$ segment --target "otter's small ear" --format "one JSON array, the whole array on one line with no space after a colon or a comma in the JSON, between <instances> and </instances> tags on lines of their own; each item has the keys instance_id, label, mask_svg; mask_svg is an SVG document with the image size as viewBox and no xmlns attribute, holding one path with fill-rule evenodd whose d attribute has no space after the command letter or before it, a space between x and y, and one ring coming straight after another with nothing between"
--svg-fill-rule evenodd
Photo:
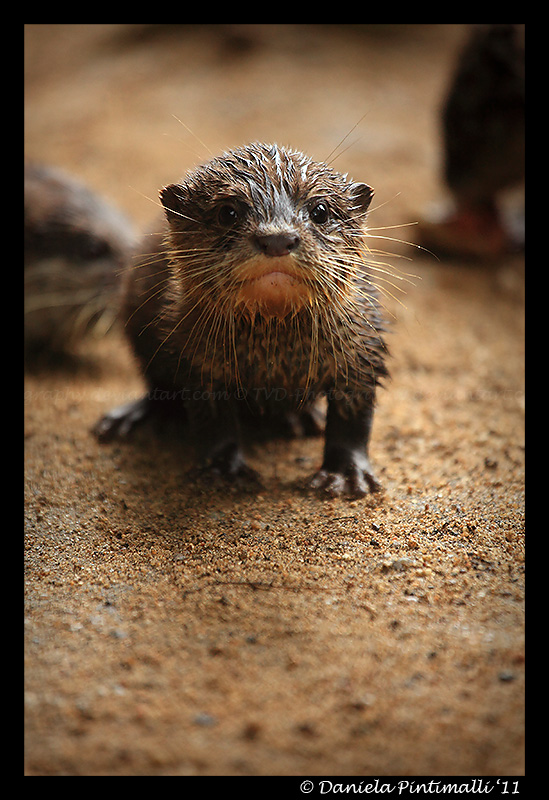
<instances>
[{"instance_id":1,"label":"otter's small ear","mask_svg":"<svg viewBox=\"0 0 549 800\"><path fill-rule=\"evenodd\" d=\"M353 183L350 188L351 199L355 201L357 210L363 214L367 211L369 207L375 191L368 185L364 183Z\"/></svg>"},{"instance_id":2,"label":"otter's small ear","mask_svg":"<svg viewBox=\"0 0 549 800\"><path fill-rule=\"evenodd\" d=\"M184 187L177 184L171 184L160 190L159 194L161 202L165 210L169 222L176 222L182 218L186 218L185 208L186 204Z\"/></svg>"}]
</instances>

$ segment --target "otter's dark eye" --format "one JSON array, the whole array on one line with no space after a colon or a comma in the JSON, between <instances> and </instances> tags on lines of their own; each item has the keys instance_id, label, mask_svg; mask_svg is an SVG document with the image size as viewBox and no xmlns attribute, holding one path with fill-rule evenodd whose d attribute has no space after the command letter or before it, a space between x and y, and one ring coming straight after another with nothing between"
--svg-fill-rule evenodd
<instances>
[{"instance_id":1,"label":"otter's dark eye","mask_svg":"<svg viewBox=\"0 0 549 800\"><path fill-rule=\"evenodd\" d=\"M231 227L239 221L241 217L241 212L238 207L230 203L224 203L217 209L217 218L219 223L224 227Z\"/></svg>"},{"instance_id":2,"label":"otter's dark eye","mask_svg":"<svg viewBox=\"0 0 549 800\"><path fill-rule=\"evenodd\" d=\"M329 215L329 209L327 203L323 201L319 201L312 206L309 211L310 218L317 224L322 224L328 221Z\"/></svg>"}]
</instances>

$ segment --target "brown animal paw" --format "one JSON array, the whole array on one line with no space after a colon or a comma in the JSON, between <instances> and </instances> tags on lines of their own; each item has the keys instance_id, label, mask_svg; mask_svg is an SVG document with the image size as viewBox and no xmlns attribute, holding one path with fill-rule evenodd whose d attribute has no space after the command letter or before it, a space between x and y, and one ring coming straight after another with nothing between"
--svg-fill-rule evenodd
<instances>
[{"instance_id":1,"label":"brown animal paw","mask_svg":"<svg viewBox=\"0 0 549 800\"><path fill-rule=\"evenodd\" d=\"M368 472L354 465L344 473L320 469L313 477L310 482L311 488L318 490L323 494L329 497L339 497L343 496L356 497L362 497L370 493L380 491L382 487L376 480L371 472Z\"/></svg>"},{"instance_id":2,"label":"brown animal paw","mask_svg":"<svg viewBox=\"0 0 549 800\"><path fill-rule=\"evenodd\" d=\"M124 438L132 431L135 426L148 416L150 409L150 404L147 397L143 397L138 400L116 407L99 419L92 429L92 432L100 442L108 442L116 438Z\"/></svg>"}]
</instances>

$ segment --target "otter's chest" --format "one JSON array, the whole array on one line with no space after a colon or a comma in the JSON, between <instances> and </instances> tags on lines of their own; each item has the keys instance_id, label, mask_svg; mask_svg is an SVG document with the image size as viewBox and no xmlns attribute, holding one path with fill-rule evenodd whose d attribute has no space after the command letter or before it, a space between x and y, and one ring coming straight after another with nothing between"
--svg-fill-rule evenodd
<instances>
[{"instance_id":1,"label":"otter's chest","mask_svg":"<svg viewBox=\"0 0 549 800\"><path fill-rule=\"evenodd\" d=\"M215 349L205 348L201 354L201 384L240 388L256 394L278 392L289 398L293 396L300 402L305 391L321 391L333 386L339 369L329 343L303 326L267 325L243 331Z\"/></svg>"}]
</instances>

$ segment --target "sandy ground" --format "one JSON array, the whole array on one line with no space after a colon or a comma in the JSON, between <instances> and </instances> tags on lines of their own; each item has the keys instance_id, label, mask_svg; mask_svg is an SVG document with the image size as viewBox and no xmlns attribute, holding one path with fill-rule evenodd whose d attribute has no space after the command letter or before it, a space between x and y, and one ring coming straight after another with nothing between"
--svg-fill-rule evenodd
<instances>
[{"instance_id":1,"label":"sandy ground","mask_svg":"<svg viewBox=\"0 0 549 800\"><path fill-rule=\"evenodd\" d=\"M125 344L117 336L83 346L80 369L28 374L25 387L26 455L25 775L64 775L516 776L524 773L523 521L524 513L523 263L520 255L486 267L438 260L415 249L379 239L379 248L411 257L390 262L416 277L398 301L387 300L397 319L390 339L392 380L380 395L370 455L386 491L359 501L317 499L300 488L321 460L320 439L272 441L253 451L250 461L265 477L259 496L189 481L190 455L183 445L159 440L144 429L129 443L99 446L88 431L102 411L140 393L142 384ZM437 110L465 31L462 26L324 26L180 27L29 25L26 30L26 156L65 167L125 210L142 227L154 217L157 191L209 153L174 117L181 119L212 152L258 138L290 144L323 160L358 122L334 164L377 189L370 223L375 229L414 221L442 195ZM372 233L412 240L413 228L393 228Z\"/></svg>"}]
</instances>

